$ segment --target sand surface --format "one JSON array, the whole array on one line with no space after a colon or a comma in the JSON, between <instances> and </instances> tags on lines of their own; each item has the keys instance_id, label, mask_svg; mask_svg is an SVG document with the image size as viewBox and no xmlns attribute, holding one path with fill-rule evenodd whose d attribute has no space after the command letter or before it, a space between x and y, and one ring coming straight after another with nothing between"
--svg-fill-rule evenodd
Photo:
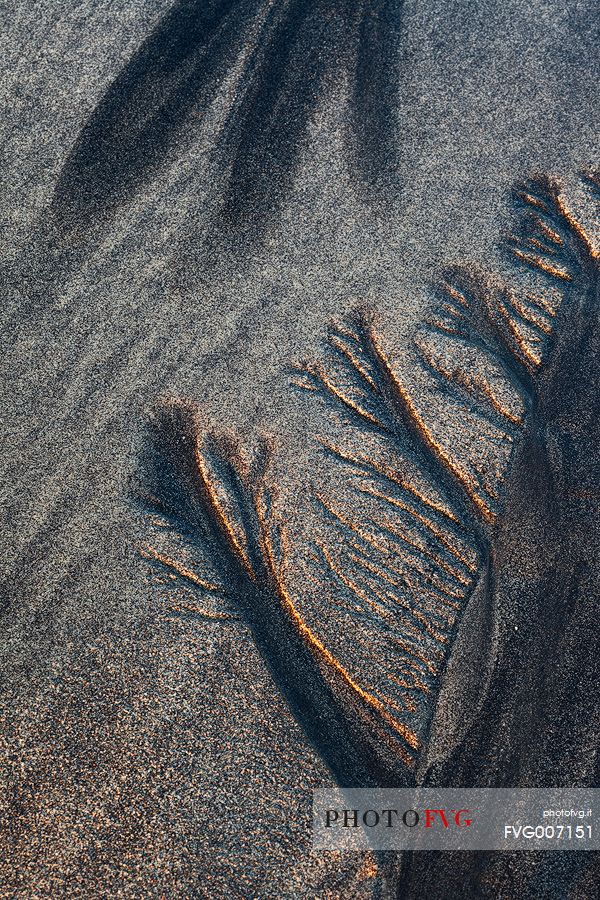
<instances>
[{"instance_id":1,"label":"sand surface","mask_svg":"<svg viewBox=\"0 0 600 900\"><path fill-rule=\"evenodd\" d=\"M514 182L540 171L560 177L578 217L593 228L594 211L576 173L598 162L598 15L595 2L407 2L394 5L338 2L213 4L95 0L48 3L5 2L2 12L2 307L1 389L2 481L0 772L2 805L0 896L10 898L371 897L396 888L361 857L310 854L310 789L334 783L334 777L283 698L246 624L173 614L179 588L159 583L138 547L159 540L131 493L152 412L161 396L186 397L199 404L206 427L235 429L250 449L262 430L276 436L274 475L293 544L287 584L304 618L347 668L377 687L391 665L368 622L348 618L304 574L315 537L336 539L312 496L332 487L352 507L346 476L321 452L317 435L356 451L382 452L376 438L356 436L335 412L290 386L292 363L326 359L327 322L366 302L379 310L385 350L416 396L426 399L432 426L460 460L500 471L503 464L468 421L429 394L408 347L431 302L431 288L445 265L470 262L506 278L515 275L498 242L512 223ZM468 897L591 897L593 878L583 862L574 870L534 860L515 866L505 860L467 864ZM450 870L404 881L405 896L450 897L456 889ZM190 25L201 11L220 19L208 48ZM163 534L163 552L194 554ZM173 69L160 65L170 51Z\"/></svg>"}]
</instances>

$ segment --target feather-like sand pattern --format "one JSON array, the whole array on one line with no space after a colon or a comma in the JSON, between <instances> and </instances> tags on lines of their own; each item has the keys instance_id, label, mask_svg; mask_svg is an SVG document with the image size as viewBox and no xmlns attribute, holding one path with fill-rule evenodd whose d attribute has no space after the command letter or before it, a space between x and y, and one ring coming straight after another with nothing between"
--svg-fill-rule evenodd
<instances>
[{"instance_id":1,"label":"feather-like sand pattern","mask_svg":"<svg viewBox=\"0 0 600 900\"><path fill-rule=\"evenodd\" d=\"M548 337L525 428L515 449L500 516L491 541L491 552L476 596L477 608L456 641L461 671L453 670L442 689L420 769L420 780L433 785L454 785L544 787L555 785L596 786L600 772L596 742L590 741L589 728L597 735L600 722L597 697L600 674L598 563L599 406L600 362L600 266L597 246L566 204L557 181L538 176L515 192L523 213L520 232L507 245L515 261L538 275L535 291L524 298L536 312L543 309L555 323ZM419 896L427 884L439 882L442 863L428 854L412 854L404 861L398 891L401 896ZM540 889L532 876L532 895L548 888L547 873L552 870L554 854L541 854L537 867ZM478 854L461 854L453 883L462 884L468 872L482 864ZM568 876L576 880L581 862L574 853ZM585 179L598 200L598 176L592 173Z\"/></svg>"},{"instance_id":2,"label":"feather-like sand pattern","mask_svg":"<svg viewBox=\"0 0 600 900\"><path fill-rule=\"evenodd\" d=\"M385 641L383 680L374 688L372 658L353 671L331 653L301 617L285 585L286 530L267 471L272 444L262 438L259 462L251 464L231 439L204 432L193 406L167 403L158 417L152 468L141 481L152 486L146 503L205 549L209 574L198 576L155 553L154 561L211 594L227 591L229 603L246 622L292 710L342 785L411 784L419 777L435 781L466 742L472 753L460 757L465 772L475 773L485 755L474 747L501 745L501 735L488 736L503 701L515 716L521 690L514 655L528 629L536 625L530 602L514 597L514 573L521 570L521 586L531 580L532 567L538 616L560 558L530 558L515 545L515 521L524 526L523 539L530 542L533 512L551 522L572 523L592 531L593 495L599 472L591 472L586 444L596 428L591 397L598 382L598 252L565 203L557 183L541 176L526 183L517 200L526 210L519 235L508 242L517 264L540 273L540 290L521 296L521 290L466 268L446 271L432 314L415 338L415 364L445 398L474 416L506 449L504 470L494 479L444 443L386 353L375 313L362 309L330 327L325 360L297 365L292 378L297 387L352 424L356 435L376 435L388 449L386 461L320 437L323 450L349 478L350 501L324 489L314 497L328 539L318 536L309 554L317 581L327 586L330 602ZM440 723L458 715L445 694L436 706L448 661L470 601L495 612L468 618L499 637L473 678L479 719L450 727L451 738L436 752ZM458 359L466 347L480 355L481 367L469 370ZM580 589L584 561L573 565L569 596ZM501 584L513 584L511 600L503 608ZM546 290L546 282L560 286L560 298ZM560 546L560 536L549 542L543 529L538 540ZM544 629L538 629L534 643L541 646ZM510 766L501 778L517 777Z\"/></svg>"},{"instance_id":3,"label":"feather-like sand pattern","mask_svg":"<svg viewBox=\"0 0 600 900\"><path fill-rule=\"evenodd\" d=\"M407 726L352 677L300 617L285 585L286 547L285 525L278 515L267 471L272 447L265 441L257 458L250 462L231 439L204 434L192 405L166 401L156 415L142 482L146 490L144 502L155 514L168 518L179 531L194 532L218 578L213 581L205 581L175 561L145 548L143 554L168 571L173 571L199 588L201 594L222 592L234 599L297 717L343 784L377 784L381 781L404 784L405 772L413 766L419 742ZM366 748L366 754L356 754L356 747ZM199 617L209 617L202 610Z\"/></svg>"}]
</instances>

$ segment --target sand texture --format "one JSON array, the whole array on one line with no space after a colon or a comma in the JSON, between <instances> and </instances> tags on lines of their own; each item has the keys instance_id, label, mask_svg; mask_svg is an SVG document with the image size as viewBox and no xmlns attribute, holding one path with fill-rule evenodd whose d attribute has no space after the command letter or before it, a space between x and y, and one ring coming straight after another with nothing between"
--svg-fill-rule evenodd
<instances>
[{"instance_id":1,"label":"sand texture","mask_svg":"<svg viewBox=\"0 0 600 900\"><path fill-rule=\"evenodd\" d=\"M2 543L0 574L0 898L441 898L592 898L600 880L594 853L347 855L311 852L311 791L320 786L599 786L600 319L599 11L596 3L343 0L46 0L36 4L7 0L1 12L1 303Z\"/></svg>"}]
</instances>

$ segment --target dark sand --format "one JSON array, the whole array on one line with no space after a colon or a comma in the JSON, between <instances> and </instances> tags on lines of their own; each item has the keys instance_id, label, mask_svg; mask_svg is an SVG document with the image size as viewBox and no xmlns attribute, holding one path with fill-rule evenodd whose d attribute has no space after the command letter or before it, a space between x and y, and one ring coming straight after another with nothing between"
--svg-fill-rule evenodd
<instances>
[{"instance_id":1,"label":"dark sand","mask_svg":"<svg viewBox=\"0 0 600 900\"><path fill-rule=\"evenodd\" d=\"M314 537L336 542L336 532L310 496L332 490L360 522L369 508L350 493L343 471L319 450L317 434L355 451L384 454L379 437L355 432L332 410L290 388L290 363L326 359L326 324L365 301L379 309L386 351L413 394L427 407L431 427L463 466L480 466L490 483L504 475L504 453L480 427L437 396L414 363L411 338L432 302L431 287L447 264L474 263L514 284L536 284L500 250L500 237L514 222L513 184L536 171L561 177L572 210L598 242L597 211L576 173L598 162L598 12L593 2L408 3L401 5L335 3L51 2L5 4L2 19L2 433L3 538L1 599L2 657L0 896L9 898L104 897L367 897L400 894L412 897L593 897L595 880L591 859L528 856L403 860L389 877L368 858L310 853L310 791L335 779L272 677L247 624L173 615L173 605L198 599L159 583L137 547L158 540L130 488L148 443L146 424L161 395L184 396L200 404L207 427L236 429L249 448L264 429L278 438L274 474L292 541L287 586L306 621L346 668L378 691L394 665L371 622L349 617L305 576ZM572 668L549 683L544 722L574 739L558 741L556 755L524 752L542 727L530 710L512 743L484 708L471 745L454 758L443 740L427 744L418 772L432 771L440 783L595 783L598 742L593 602L597 535L590 527L580 547L585 573L540 525L522 521L508 554L527 563L550 549L578 577L575 620L556 602L549 613L527 597L524 618L535 632L551 636ZM484 611L472 607L454 665L469 673L476 634L494 666L494 633ZM440 713L461 733L461 704L471 707L479 686L454 674L444 685ZM163 551L195 563L194 551L166 535ZM424 704L410 726L425 733L435 704ZM505 626L523 596L508 583ZM517 395L504 385L503 401L519 405Z\"/></svg>"}]
</instances>

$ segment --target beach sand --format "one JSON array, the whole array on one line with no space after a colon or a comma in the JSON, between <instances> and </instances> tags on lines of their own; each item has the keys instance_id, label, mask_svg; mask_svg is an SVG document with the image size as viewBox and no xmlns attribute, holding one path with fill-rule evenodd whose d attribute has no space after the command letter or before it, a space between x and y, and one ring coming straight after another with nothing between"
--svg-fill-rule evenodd
<instances>
[{"instance_id":1,"label":"beach sand","mask_svg":"<svg viewBox=\"0 0 600 900\"><path fill-rule=\"evenodd\" d=\"M48 3L6 3L2 41L2 397L2 530L0 758L3 812L0 897L37 897L371 897L395 888L364 857L311 853L311 790L334 783L334 776L293 715L245 623L176 615L172 606L194 597L158 582L139 548L156 537L132 491L152 414L161 397L185 397L198 404L205 428L234 429L249 448L262 430L276 437L275 476L293 545L287 587L313 631L352 672L383 678L376 639L367 624L348 618L305 577L306 553L329 527L311 498L343 476L322 452L317 436L361 450L380 446L352 439L345 421L290 387L291 364L325 358L327 325L364 302L378 309L387 352L417 397L428 393L409 352L411 338L432 303L432 288L446 265L473 263L500 277L514 277L499 240L512 224L514 183L538 171L558 176L582 222L594 217L576 174L596 161L598 138L598 13L592 2L405 3L392 24L370 34L366 49L386 70L383 74L352 54L368 3L349 14L344 3L315 3L312 18L291 3L289 26L264 32L276 3L241 3L208 50L181 50L176 77L156 67L178 15L196 16L202 4L100 0ZM531 874L539 862L491 861L463 896L565 896L592 897L588 870ZM465 425L431 401L439 432L462 459L482 460L486 453ZM450 869L440 881L413 874L405 896L453 897ZM144 103L158 109L156 130L142 131ZM386 102L373 102L373 83Z\"/></svg>"}]
</instances>

